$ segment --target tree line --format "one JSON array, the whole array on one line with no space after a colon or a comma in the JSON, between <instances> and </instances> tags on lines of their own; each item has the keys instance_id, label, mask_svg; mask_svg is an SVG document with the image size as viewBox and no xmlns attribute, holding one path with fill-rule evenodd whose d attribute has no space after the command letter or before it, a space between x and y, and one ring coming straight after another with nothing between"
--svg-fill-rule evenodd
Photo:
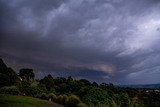
<instances>
[{"instance_id":1,"label":"tree line","mask_svg":"<svg viewBox=\"0 0 160 107\"><path fill-rule=\"evenodd\" d=\"M74 79L70 76L66 78L64 77L53 77L52 75L48 75L41 79L37 80L35 79L35 75L33 69L24 68L20 69L18 73L15 72L12 68L8 68L5 64L1 58L0 61L0 93L3 94L8 94L19 95L30 96L38 98L52 101L63 105L66 107L160 107L160 92L154 91L146 92L146 89L140 89L121 87L114 86L113 84L109 83L104 83L98 84L95 82L91 82L86 79L82 79L78 80Z\"/></svg>"}]
</instances>

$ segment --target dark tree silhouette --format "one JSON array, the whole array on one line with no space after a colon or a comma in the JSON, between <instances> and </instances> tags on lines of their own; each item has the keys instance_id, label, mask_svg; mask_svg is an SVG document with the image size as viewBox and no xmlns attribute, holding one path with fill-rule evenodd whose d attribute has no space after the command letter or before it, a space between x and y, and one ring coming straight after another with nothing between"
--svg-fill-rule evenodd
<instances>
[{"instance_id":1,"label":"dark tree silhouette","mask_svg":"<svg viewBox=\"0 0 160 107\"><path fill-rule=\"evenodd\" d=\"M41 82L39 83L45 85L46 88L49 92L54 86L54 80L52 76L51 75L47 75L49 76L46 76L38 82Z\"/></svg>"},{"instance_id":2,"label":"dark tree silhouette","mask_svg":"<svg viewBox=\"0 0 160 107\"><path fill-rule=\"evenodd\" d=\"M24 69L20 69L19 75L22 79L23 80L28 80L26 81L33 80L35 76L35 74L33 73L33 69L23 68Z\"/></svg>"}]
</instances>

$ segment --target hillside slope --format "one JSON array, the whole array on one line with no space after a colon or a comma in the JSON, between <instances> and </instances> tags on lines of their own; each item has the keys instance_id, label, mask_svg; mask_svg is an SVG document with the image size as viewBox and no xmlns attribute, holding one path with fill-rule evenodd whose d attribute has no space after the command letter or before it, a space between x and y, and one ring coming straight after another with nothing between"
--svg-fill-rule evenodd
<instances>
[{"instance_id":1,"label":"hillside slope","mask_svg":"<svg viewBox=\"0 0 160 107\"><path fill-rule=\"evenodd\" d=\"M42 100L35 98L23 96L19 96L7 95L0 94L0 107L64 107L64 106L51 102L44 100Z\"/></svg>"}]
</instances>

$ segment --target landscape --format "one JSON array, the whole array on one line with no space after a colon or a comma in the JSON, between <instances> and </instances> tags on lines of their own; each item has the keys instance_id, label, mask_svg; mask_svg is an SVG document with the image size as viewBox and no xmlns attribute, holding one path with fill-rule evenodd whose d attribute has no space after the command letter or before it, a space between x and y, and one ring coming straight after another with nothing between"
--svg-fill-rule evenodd
<instances>
[{"instance_id":1,"label":"landscape","mask_svg":"<svg viewBox=\"0 0 160 107\"><path fill-rule=\"evenodd\" d=\"M0 0L0 107L160 107L160 0Z\"/></svg>"},{"instance_id":2,"label":"landscape","mask_svg":"<svg viewBox=\"0 0 160 107\"><path fill-rule=\"evenodd\" d=\"M139 88L130 88L131 86L125 87L115 86L111 83L104 83L98 84L95 82L91 82L85 79L81 79L79 80L73 79L70 75L68 78L60 77L56 77L56 78L51 75L48 75L41 79L34 79L35 75L33 71L33 69L24 68L20 69L19 73L16 73L13 69L6 66L2 59L0 59L0 106L19 107L159 107L160 105L160 87L152 88L154 87L150 88L143 87L143 85ZM40 99L44 99L42 100L38 100ZM30 97L25 97L28 96ZM47 101L42 101L45 100Z\"/></svg>"}]
</instances>

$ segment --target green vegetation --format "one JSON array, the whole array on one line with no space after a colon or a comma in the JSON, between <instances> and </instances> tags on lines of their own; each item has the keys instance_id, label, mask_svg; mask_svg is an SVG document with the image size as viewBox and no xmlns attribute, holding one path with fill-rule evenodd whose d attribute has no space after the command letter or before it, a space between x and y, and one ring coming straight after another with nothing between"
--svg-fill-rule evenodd
<instances>
[{"instance_id":1,"label":"green vegetation","mask_svg":"<svg viewBox=\"0 0 160 107\"><path fill-rule=\"evenodd\" d=\"M32 79L34 79L35 76L33 72L33 69L24 68L26 69L21 69L18 74L19 76L19 78L20 76L22 80L27 80L28 81Z\"/></svg>"},{"instance_id":2,"label":"green vegetation","mask_svg":"<svg viewBox=\"0 0 160 107\"><path fill-rule=\"evenodd\" d=\"M64 107L60 105L55 103L44 100L42 100L35 98L23 96L17 96L0 94L0 107Z\"/></svg>"},{"instance_id":3,"label":"green vegetation","mask_svg":"<svg viewBox=\"0 0 160 107\"><path fill-rule=\"evenodd\" d=\"M0 89L1 94L6 94L19 95L20 91L19 90L16 86L5 86L1 88Z\"/></svg>"},{"instance_id":4,"label":"green vegetation","mask_svg":"<svg viewBox=\"0 0 160 107\"><path fill-rule=\"evenodd\" d=\"M0 84L0 94L4 94L0 96L0 106L9 106L11 105L17 107L25 106L30 107L36 107L34 106L43 107L51 106L57 105L54 107L62 107L55 104L56 103L60 104L66 107L160 107L160 90L144 89L127 88L123 87L117 87L110 83L104 83L98 84L95 82L92 83L86 79L76 80L71 77L66 78L62 77L52 77L52 75L45 76L45 77L39 80L35 80L34 77L34 73L32 69L21 69L18 74L12 69L7 67L3 62L1 59L0 64ZM18 96L10 96L12 95L20 95ZM25 96L31 96L29 97L23 97ZM35 98L39 98L39 99L35 99ZM40 99L44 99L42 100L38 100ZM11 95L6 95L9 94Z\"/></svg>"}]
</instances>

